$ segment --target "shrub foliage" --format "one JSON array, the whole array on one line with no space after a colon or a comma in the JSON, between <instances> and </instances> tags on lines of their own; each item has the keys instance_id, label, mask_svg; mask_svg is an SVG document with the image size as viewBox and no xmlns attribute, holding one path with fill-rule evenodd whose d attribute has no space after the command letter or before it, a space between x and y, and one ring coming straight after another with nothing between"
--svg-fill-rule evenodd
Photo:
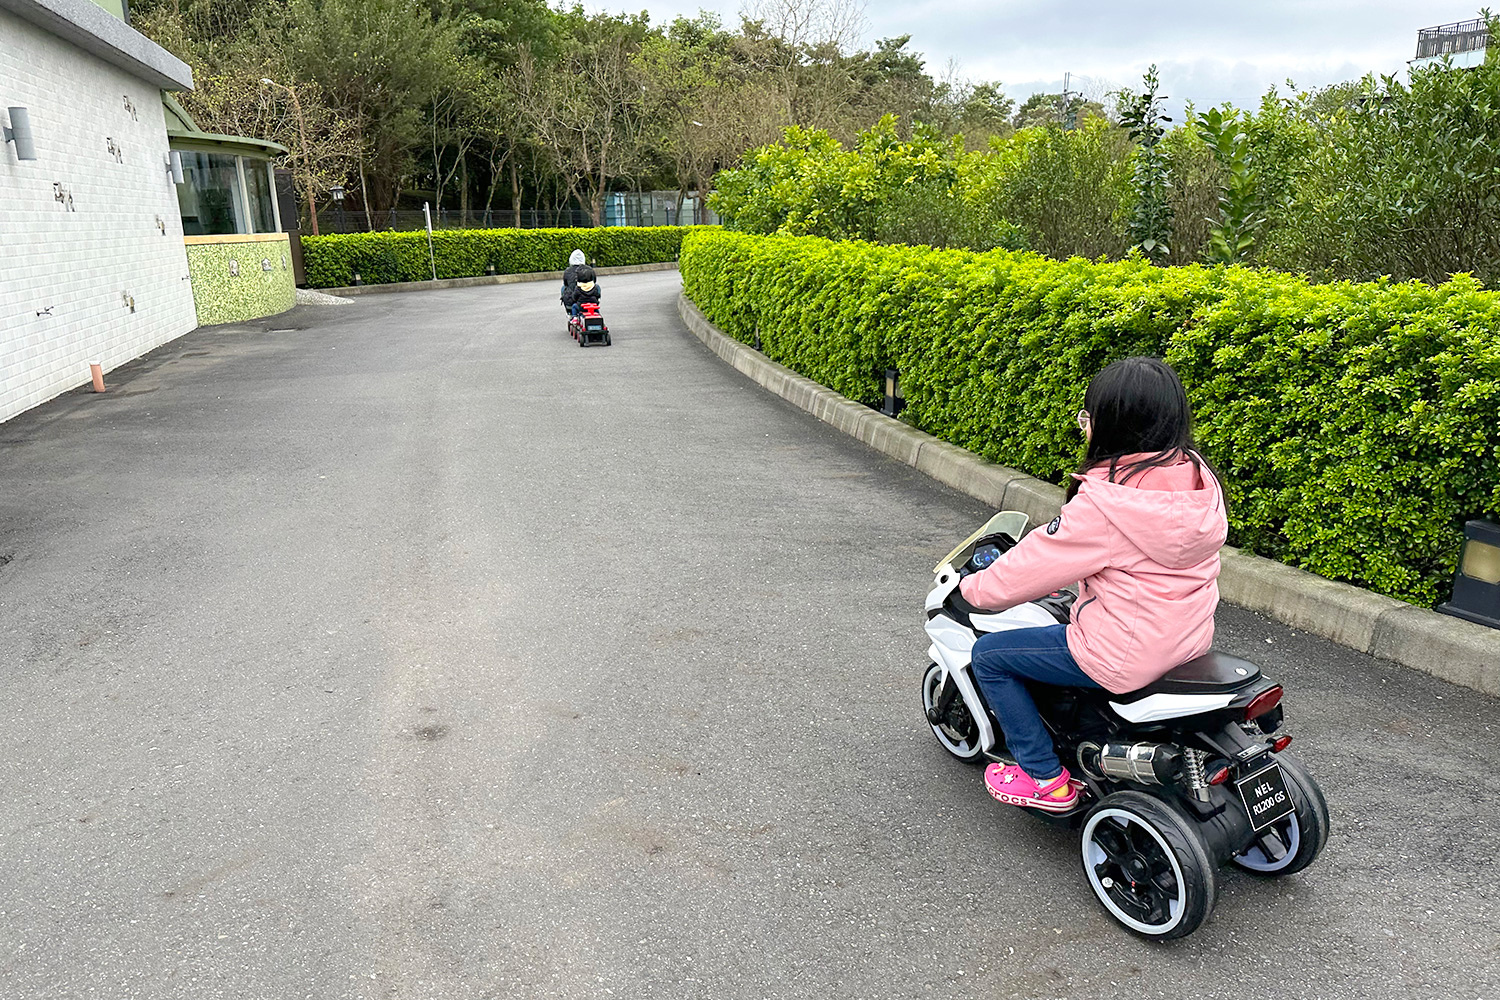
<instances>
[{"instance_id":1,"label":"shrub foliage","mask_svg":"<svg viewBox=\"0 0 1500 1000\"><path fill-rule=\"evenodd\" d=\"M1409 84L1393 77L1363 81L1364 93L1321 122L1319 139L1295 165L1292 203L1259 260L1276 267L1304 271L1318 278L1367 278L1383 275L1440 283L1456 272L1470 272L1493 288L1500 280L1500 101L1500 59L1495 48L1486 65L1464 70L1441 64L1412 72Z\"/></svg>"},{"instance_id":2,"label":"shrub foliage","mask_svg":"<svg viewBox=\"0 0 1500 1000\"><path fill-rule=\"evenodd\" d=\"M758 334L766 355L860 402L877 404L886 367L900 369L907 418L916 426L994 460L1059 483L1080 459L1082 442L1074 421L1088 379L1111 360L1134 354L1162 355L1179 370L1194 404L1201 446L1225 475L1233 541L1257 553L1429 606L1447 594L1465 518L1500 515L1500 296L1464 275L1438 286L1387 281L1314 285L1298 277L1237 266L1160 268L1139 259L1102 263L996 250L986 253L715 231L689 234L680 261L687 295L726 333L748 343Z\"/></svg>"},{"instance_id":3,"label":"shrub foliage","mask_svg":"<svg viewBox=\"0 0 1500 1000\"><path fill-rule=\"evenodd\" d=\"M790 129L782 142L750 151L739 168L722 171L710 202L730 229L756 234L805 235L986 250L1031 248L1061 261L1071 256L1121 258L1133 246L1158 263L1258 263L1323 281L1415 278L1436 285L1468 272L1492 288L1500 284L1500 48L1483 65L1465 69L1445 63L1413 70L1407 83L1387 76L1288 97L1271 90L1253 111L1223 106L1189 114L1180 126L1168 130L1154 73L1147 73L1142 93L1121 93L1117 122L1090 116L1071 129L1055 123L992 136L981 150L915 125L910 140L900 140L895 119L884 119L847 148L825 132Z\"/></svg>"},{"instance_id":4,"label":"shrub foliage","mask_svg":"<svg viewBox=\"0 0 1500 1000\"><path fill-rule=\"evenodd\" d=\"M683 226L556 229L442 230L431 234L438 278L482 276L492 264L497 274L519 274L562 270L572 249L583 249L591 262L603 267L673 261L677 258L682 240ZM432 275L426 232L381 232L302 237L308 285L317 288L349 286L357 272L364 284L429 280Z\"/></svg>"}]
</instances>

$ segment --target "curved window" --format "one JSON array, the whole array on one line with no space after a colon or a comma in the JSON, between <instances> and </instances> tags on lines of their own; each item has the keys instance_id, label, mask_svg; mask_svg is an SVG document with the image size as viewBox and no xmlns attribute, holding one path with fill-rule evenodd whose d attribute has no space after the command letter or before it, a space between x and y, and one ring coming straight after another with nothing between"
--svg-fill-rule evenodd
<instances>
[{"instance_id":1,"label":"curved window","mask_svg":"<svg viewBox=\"0 0 1500 1000\"><path fill-rule=\"evenodd\" d=\"M239 184L237 156L199 152L181 152L184 180L177 188L185 235L231 234L248 232L244 217L242 192Z\"/></svg>"},{"instance_id":2,"label":"curved window","mask_svg":"<svg viewBox=\"0 0 1500 1000\"><path fill-rule=\"evenodd\" d=\"M240 157L252 225L255 233L270 233L278 231L272 201L274 196L267 161Z\"/></svg>"},{"instance_id":3,"label":"curved window","mask_svg":"<svg viewBox=\"0 0 1500 1000\"><path fill-rule=\"evenodd\" d=\"M185 183L177 185L184 235L208 235L270 233L277 231L269 164L266 160L225 154L196 151L180 151Z\"/></svg>"}]
</instances>

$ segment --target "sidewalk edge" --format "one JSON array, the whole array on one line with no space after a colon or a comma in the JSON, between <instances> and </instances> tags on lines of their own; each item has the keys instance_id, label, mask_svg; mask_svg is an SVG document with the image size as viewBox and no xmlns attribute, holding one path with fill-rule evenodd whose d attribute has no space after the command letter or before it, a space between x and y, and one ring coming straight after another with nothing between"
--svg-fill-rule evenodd
<instances>
[{"instance_id":1,"label":"sidewalk edge","mask_svg":"<svg viewBox=\"0 0 1500 1000\"><path fill-rule=\"evenodd\" d=\"M1220 595L1226 601L1360 651L1489 695L1500 695L1500 632L1225 546L1221 553ZM678 296L678 312L687 328L724 361L770 391L873 448L995 508L1022 510L1037 524L1055 518L1063 501L1063 489L991 462L853 401L768 359L759 352L719 331L683 292Z\"/></svg>"}]
</instances>

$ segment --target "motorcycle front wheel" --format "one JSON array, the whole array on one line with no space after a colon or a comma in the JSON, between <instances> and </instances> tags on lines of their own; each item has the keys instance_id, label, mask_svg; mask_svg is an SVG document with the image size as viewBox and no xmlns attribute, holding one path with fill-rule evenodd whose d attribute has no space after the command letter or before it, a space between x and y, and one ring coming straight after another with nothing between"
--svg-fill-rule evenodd
<instances>
[{"instance_id":1,"label":"motorcycle front wheel","mask_svg":"<svg viewBox=\"0 0 1500 1000\"><path fill-rule=\"evenodd\" d=\"M957 697L943 720L937 723L932 722L928 714L935 708L941 697L944 673L939 665L932 663L926 669L922 678L922 705L924 717L938 741L950 755L962 762L972 764L983 763L985 759L979 737L979 728L962 697Z\"/></svg>"},{"instance_id":2,"label":"motorcycle front wheel","mask_svg":"<svg viewBox=\"0 0 1500 1000\"><path fill-rule=\"evenodd\" d=\"M1169 803L1143 792L1128 790L1107 795L1086 815L1081 836L1082 859L1085 875L1098 900L1116 921L1140 935L1157 941L1182 938L1197 929L1211 912L1216 893L1215 869L1197 826Z\"/></svg>"}]
</instances>

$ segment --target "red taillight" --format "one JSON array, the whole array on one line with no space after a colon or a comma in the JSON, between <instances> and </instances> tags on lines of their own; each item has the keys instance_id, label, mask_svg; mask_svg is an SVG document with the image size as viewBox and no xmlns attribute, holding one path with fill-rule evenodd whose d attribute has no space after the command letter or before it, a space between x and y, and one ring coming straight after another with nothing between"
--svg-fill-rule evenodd
<instances>
[{"instance_id":1,"label":"red taillight","mask_svg":"<svg viewBox=\"0 0 1500 1000\"><path fill-rule=\"evenodd\" d=\"M1292 741L1291 735L1283 735L1272 742L1271 747L1272 753L1281 753Z\"/></svg>"},{"instance_id":2,"label":"red taillight","mask_svg":"<svg viewBox=\"0 0 1500 1000\"><path fill-rule=\"evenodd\" d=\"M1245 721L1251 721L1268 712L1279 704L1284 691L1280 685L1276 685L1255 697L1245 708L1244 717Z\"/></svg>"},{"instance_id":3,"label":"red taillight","mask_svg":"<svg viewBox=\"0 0 1500 1000\"><path fill-rule=\"evenodd\" d=\"M1228 767L1221 767L1206 778L1209 785L1221 785L1230 777L1230 771Z\"/></svg>"}]
</instances>

